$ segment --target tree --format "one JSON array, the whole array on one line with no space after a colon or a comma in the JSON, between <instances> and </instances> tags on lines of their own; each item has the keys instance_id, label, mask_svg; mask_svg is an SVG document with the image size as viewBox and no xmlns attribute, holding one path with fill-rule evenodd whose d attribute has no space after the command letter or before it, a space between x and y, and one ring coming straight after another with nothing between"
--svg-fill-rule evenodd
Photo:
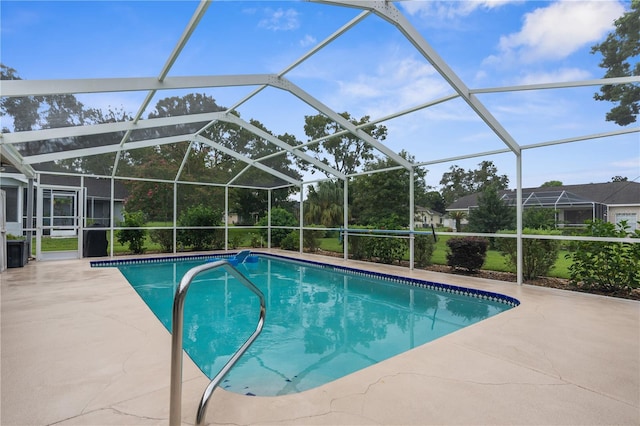
<instances>
[{"instance_id":1,"label":"tree","mask_svg":"<svg viewBox=\"0 0 640 426\"><path fill-rule=\"evenodd\" d=\"M289 155L273 155L282 150L278 146L243 128L238 130L234 137L220 140L220 143L252 159L268 157L260 163L294 179L301 180L301 175L295 167L295 159ZM239 216L241 223L255 225L255 218L265 215L268 209L268 190L234 188L230 193L230 204L232 208ZM238 178L234 179L235 183L252 187L261 186L266 188L272 186L282 186L286 183L281 178L260 169L252 167L242 173ZM272 207L287 207L289 196L298 189L291 186L271 191ZM286 134L277 136L278 139L290 145L294 146L300 143L293 135ZM251 119L250 124L269 134L272 134L261 122ZM246 167L245 163L234 160L235 163L241 163L242 169L234 169L234 174L238 173Z\"/></svg>"},{"instance_id":2,"label":"tree","mask_svg":"<svg viewBox=\"0 0 640 426\"><path fill-rule=\"evenodd\" d=\"M444 197L437 191L429 191L423 194L415 194L415 203L422 206L427 207L433 210L444 214L446 211L446 206Z\"/></svg>"},{"instance_id":3,"label":"tree","mask_svg":"<svg viewBox=\"0 0 640 426\"><path fill-rule=\"evenodd\" d=\"M563 186L563 184L561 181L555 180L550 180L552 181L548 181L542 184L541 187L556 187Z\"/></svg>"},{"instance_id":4,"label":"tree","mask_svg":"<svg viewBox=\"0 0 640 426\"><path fill-rule=\"evenodd\" d=\"M123 245L127 242L130 251L135 254L141 254L145 252L144 241L148 231L144 229L121 229L117 231L116 237L119 243ZM124 211L124 221L118 225L127 228L140 228L144 227L145 223L144 213L141 211Z\"/></svg>"},{"instance_id":5,"label":"tree","mask_svg":"<svg viewBox=\"0 0 640 426\"><path fill-rule=\"evenodd\" d=\"M186 247L191 246L194 250L219 249L224 247L224 238L222 229L203 229L202 227L220 226L223 215L222 211L200 204L189 208L181 214L177 224L185 229L178 230L177 240Z\"/></svg>"},{"instance_id":6,"label":"tree","mask_svg":"<svg viewBox=\"0 0 640 426\"><path fill-rule=\"evenodd\" d=\"M187 141L128 151L124 152L119 165L119 175L192 182L204 181L216 183L226 183L238 175L235 184L256 187L284 186L281 179L255 167L246 169L247 164L215 148L219 145L230 149L252 159L268 157L262 164L298 180L301 175L294 168L292 157L285 155L273 156L281 149L274 144L235 124L219 121L207 127L201 135L212 143ZM172 220L173 186L144 181L132 181L127 183L130 196L127 202L133 208L144 209L151 220ZM225 110L209 95L192 93L181 97L170 97L159 100L154 109L149 115L149 119L220 111ZM242 224L254 224L255 218L264 215L268 207L268 190L234 188L229 192L230 208L238 214ZM219 188L187 184L178 186L178 209L183 211L206 200L208 205L224 206L224 191ZM155 138L192 133L203 127L206 123L185 123L172 126L150 129L143 132L144 138ZM296 188L289 187L272 191L272 201L275 206L284 205L290 194ZM299 144L293 136L285 135L279 138L290 145ZM266 132L271 133L259 122L251 119L250 124Z\"/></svg>"},{"instance_id":7,"label":"tree","mask_svg":"<svg viewBox=\"0 0 640 426\"><path fill-rule=\"evenodd\" d=\"M615 176L611 178L611 182L624 182L628 181L628 178L626 177L619 176Z\"/></svg>"},{"instance_id":8,"label":"tree","mask_svg":"<svg viewBox=\"0 0 640 426\"><path fill-rule=\"evenodd\" d=\"M342 225L344 221L343 217L344 193L341 181L323 181L314 186L309 186L307 199L304 204L304 220L306 225L314 224L329 227L334 227Z\"/></svg>"},{"instance_id":9,"label":"tree","mask_svg":"<svg viewBox=\"0 0 640 426\"><path fill-rule=\"evenodd\" d=\"M355 172L364 164L374 158L373 147L352 133L347 133L332 137L330 136L344 130L339 124L322 114L312 116L305 116L305 134L312 140L327 138L308 149L316 153L316 157L324 163L345 174L351 174ZM386 126L377 126L372 124L361 129L375 139L382 141L386 139L387 131ZM340 115L354 125L359 126L369 122L370 116L365 116L358 120L351 117L349 113L343 111Z\"/></svg>"},{"instance_id":10,"label":"tree","mask_svg":"<svg viewBox=\"0 0 640 426\"><path fill-rule=\"evenodd\" d=\"M76 157L71 159L57 160L56 163L57 167L75 173L93 174L107 176L111 175L115 161L116 156L115 152L97 155ZM120 142L124 136L124 132L115 132L102 134L81 136L73 138L75 149L103 146L109 144L116 144ZM103 124L130 121L133 119L132 115L121 109L110 109L105 112L101 111L97 111L95 115L96 123Z\"/></svg>"},{"instance_id":11,"label":"tree","mask_svg":"<svg viewBox=\"0 0 640 426\"><path fill-rule=\"evenodd\" d=\"M631 0L631 9L615 21L615 31L609 33L605 41L592 47L591 53L600 52L603 56L599 66L607 70L604 77L609 78L632 76L640 75L640 32L640 0ZM612 121L621 126L625 126L635 122L640 109L640 85L636 83L615 85L605 85L600 88L600 92L594 95L595 99L601 101L609 101L617 104L606 115L606 121Z\"/></svg>"},{"instance_id":12,"label":"tree","mask_svg":"<svg viewBox=\"0 0 640 426\"><path fill-rule=\"evenodd\" d=\"M24 131L96 124L104 122L101 112L97 109L87 108L72 95L65 94L63 95L52 95L21 97L5 97L0 100L0 115L12 117L14 131ZM19 148L23 155L32 155L87 147L87 141L92 141L101 136L91 137L73 137L30 142L21 144ZM22 80L16 70L0 63L0 80ZM7 132L11 130L3 127L2 131ZM64 165L60 168L65 169Z\"/></svg>"},{"instance_id":13,"label":"tree","mask_svg":"<svg viewBox=\"0 0 640 426\"><path fill-rule=\"evenodd\" d=\"M410 171L405 169L397 169L388 171L362 175L354 178L349 191L352 197L352 214L355 221L360 225L372 225L380 223L394 215L398 217L400 226L408 226L410 217L409 208L409 193ZM426 171L418 168L414 171L414 194L422 194L426 192L427 186L425 182ZM384 169L396 165L391 159L379 159L364 166L366 171L372 171ZM399 155L412 163L413 157L403 150Z\"/></svg>"},{"instance_id":14,"label":"tree","mask_svg":"<svg viewBox=\"0 0 640 426\"><path fill-rule=\"evenodd\" d=\"M462 228L462 226L461 221L467 217L467 213L463 211L459 210L449 212L449 216L454 220L456 232L460 232Z\"/></svg>"},{"instance_id":15,"label":"tree","mask_svg":"<svg viewBox=\"0 0 640 426\"><path fill-rule=\"evenodd\" d=\"M298 225L297 221L293 214L282 208L273 208L271 211L271 242L273 246L279 247L284 238L293 231L291 228ZM269 223L268 216L264 216L259 220L257 226L266 227ZM268 237L268 228L263 228L259 230L265 241Z\"/></svg>"},{"instance_id":16,"label":"tree","mask_svg":"<svg viewBox=\"0 0 640 426\"><path fill-rule=\"evenodd\" d=\"M537 229L540 230L544 229L547 230L554 229L556 225L556 220L557 210L551 208L532 207L524 209L522 217L523 219L523 228Z\"/></svg>"},{"instance_id":17,"label":"tree","mask_svg":"<svg viewBox=\"0 0 640 426\"><path fill-rule=\"evenodd\" d=\"M444 173L440 182L442 186L441 192L446 204L449 205L461 197L470 194L484 191L485 188L491 185L499 190L507 188L510 179L505 175L498 175L496 166L490 161L483 161L478 164L479 168L475 170L466 170L456 165L450 166L450 171Z\"/></svg>"},{"instance_id":18,"label":"tree","mask_svg":"<svg viewBox=\"0 0 640 426\"><path fill-rule=\"evenodd\" d=\"M499 197L498 192L495 186L488 186L479 197L478 202L478 207L470 211L469 218L468 228L471 232L494 233L502 229L514 229L515 225L515 212L513 208L509 206Z\"/></svg>"},{"instance_id":19,"label":"tree","mask_svg":"<svg viewBox=\"0 0 640 426\"><path fill-rule=\"evenodd\" d=\"M0 99L0 115L4 116L7 115L12 117L14 132L33 130L39 122L39 114L38 110L43 97L5 97ZM16 70L0 63L0 80L21 80ZM8 132L9 128L3 128L2 132Z\"/></svg>"}]
</instances>

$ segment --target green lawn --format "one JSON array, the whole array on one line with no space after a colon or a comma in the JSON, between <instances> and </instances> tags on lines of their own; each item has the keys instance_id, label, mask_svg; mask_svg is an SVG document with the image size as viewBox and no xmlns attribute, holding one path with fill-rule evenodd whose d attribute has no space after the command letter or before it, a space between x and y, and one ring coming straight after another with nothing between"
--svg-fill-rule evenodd
<instances>
[{"instance_id":1,"label":"green lawn","mask_svg":"<svg viewBox=\"0 0 640 426\"><path fill-rule=\"evenodd\" d=\"M507 272L514 272L516 270L507 265L505 257L498 251L494 250L488 250L483 269L487 270ZM570 260L564 258L568 251L560 251L555 265L549 273L550 277L569 278L569 272ZM446 241L452 236L440 236L436 242L434 252L431 260L433 264L442 265L447 265L446 255L447 249ZM343 248L337 238L325 238L321 240L320 248L324 250L336 252L342 252ZM408 260L408 255L404 257Z\"/></svg>"},{"instance_id":2,"label":"green lawn","mask_svg":"<svg viewBox=\"0 0 640 426\"><path fill-rule=\"evenodd\" d=\"M43 237L42 242L42 251L68 251L77 250L78 246L78 242L77 238L59 238ZM260 234L257 229L241 228L235 229L229 227L229 237L230 241L237 241L239 247L246 247L250 246L251 240ZM144 245L146 252L157 252L161 251L160 245L152 241L149 235L146 235ZM125 254L129 253L128 245L120 244L117 240L117 233L116 231L113 249L115 254ZM171 223L152 222L147 224L148 227L157 226L172 226ZM32 254L35 254L35 237L32 244ZM110 233L111 232L107 231L107 239L110 240ZM110 241L108 246L111 247Z\"/></svg>"}]
</instances>

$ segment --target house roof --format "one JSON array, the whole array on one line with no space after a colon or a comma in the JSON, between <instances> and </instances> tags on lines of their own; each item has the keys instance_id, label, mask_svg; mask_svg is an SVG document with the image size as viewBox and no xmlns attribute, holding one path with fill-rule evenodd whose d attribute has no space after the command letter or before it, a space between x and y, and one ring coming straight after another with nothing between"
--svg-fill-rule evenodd
<instances>
[{"instance_id":1,"label":"house roof","mask_svg":"<svg viewBox=\"0 0 640 426\"><path fill-rule=\"evenodd\" d=\"M552 187L522 188L523 199L527 205L549 206L567 204L577 205L591 203L597 203L609 205L640 205L640 182L619 182L595 183L576 185L567 185ZM460 198L446 208L449 210L459 210L477 206L480 193L475 193ZM515 199L516 195L515 189L500 190L498 195L509 200Z\"/></svg>"},{"instance_id":2,"label":"house roof","mask_svg":"<svg viewBox=\"0 0 640 426\"><path fill-rule=\"evenodd\" d=\"M87 195L93 197L109 199L111 192L111 179L84 177L84 185L87 189ZM81 180L79 176L53 175L41 175L41 183L47 185L53 185L77 187L81 187ZM114 198L117 200L122 200L126 198L128 193L124 185L119 180L114 180Z\"/></svg>"},{"instance_id":3,"label":"house roof","mask_svg":"<svg viewBox=\"0 0 640 426\"><path fill-rule=\"evenodd\" d=\"M442 216L443 214L436 211L430 208L422 206L416 205L415 208L415 213L426 213L432 215L438 215Z\"/></svg>"}]
</instances>

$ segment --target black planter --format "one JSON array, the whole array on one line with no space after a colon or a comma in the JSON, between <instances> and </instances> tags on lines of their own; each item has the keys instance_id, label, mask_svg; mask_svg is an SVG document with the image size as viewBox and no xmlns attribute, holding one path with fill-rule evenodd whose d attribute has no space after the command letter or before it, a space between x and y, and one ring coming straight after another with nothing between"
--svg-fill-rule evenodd
<instances>
[{"instance_id":1,"label":"black planter","mask_svg":"<svg viewBox=\"0 0 640 426\"><path fill-rule=\"evenodd\" d=\"M21 267L25 266L28 261L29 253L29 246L26 240L6 240L7 258L7 267L10 268Z\"/></svg>"},{"instance_id":2,"label":"black planter","mask_svg":"<svg viewBox=\"0 0 640 426\"><path fill-rule=\"evenodd\" d=\"M107 256L108 241L107 238L107 231L98 229L89 229L84 231L84 238L83 257L102 257ZM93 227L101 227L102 225L98 224L94 224Z\"/></svg>"}]
</instances>

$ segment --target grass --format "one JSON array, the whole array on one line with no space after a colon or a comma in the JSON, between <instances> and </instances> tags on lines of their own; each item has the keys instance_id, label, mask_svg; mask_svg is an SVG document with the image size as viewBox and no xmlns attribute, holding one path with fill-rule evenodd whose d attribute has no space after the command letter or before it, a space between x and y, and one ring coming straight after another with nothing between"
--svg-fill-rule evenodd
<instances>
[{"instance_id":1,"label":"grass","mask_svg":"<svg viewBox=\"0 0 640 426\"><path fill-rule=\"evenodd\" d=\"M77 238L54 238L44 237L42 241L42 251L66 251L77 250ZM505 258L500 252L493 250L488 250L483 269L487 270L508 272L516 271L508 265ZM260 234L257 230L245 228L229 228L229 239L239 241L239 247L250 247L252 238ZM565 258L567 251L561 250L554 266L549 273L550 277L569 278L569 268L571 261ZM440 236L436 243L431 263L438 265L447 265L446 255L447 251L446 242L451 236ZM320 249L328 251L342 253L343 247L337 237L320 239ZM160 245L152 241L147 234L144 245L147 252L157 252L161 251ZM126 254L130 252L128 246L120 244L116 239L113 245L114 254ZM154 223L148 226L167 226L160 223ZM32 251L35 255L35 238L32 245ZM107 232L107 239L111 234Z\"/></svg>"},{"instance_id":2,"label":"grass","mask_svg":"<svg viewBox=\"0 0 640 426\"><path fill-rule=\"evenodd\" d=\"M488 250L483 269L487 270L505 272L515 272L515 268L510 267L507 263L505 258L499 251L493 250ZM554 266L549 273L549 276L560 278L569 278L569 268L571 261L565 258L567 251L561 250ZM440 236L435 245L432 257L432 263L438 265L446 265L447 261L446 257L447 251L446 241L452 236ZM327 251L338 252L344 251L342 245L337 238L321 238L320 248ZM408 253L404 258L408 261Z\"/></svg>"},{"instance_id":3,"label":"grass","mask_svg":"<svg viewBox=\"0 0 640 426\"><path fill-rule=\"evenodd\" d=\"M42 237L42 251L73 251L78 249L78 239L75 237L70 238L62 237ZM243 228L229 228L229 239L240 241L239 247L245 247L250 246L251 240L257 236L259 240L259 233L257 229ZM127 242L123 245L117 241L117 233L114 233L115 239L113 246L114 254L126 254L130 253ZM145 238L144 245L146 252L157 252L161 251L161 246L151 240L148 233ZM146 224L147 227L166 226L172 226L172 223L156 222ZM111 247L110 232L107 230L107 238L109 241L109 247ZM32 254L35 254L35 237L32 244Z\"/></svg>"}]
</instances>

